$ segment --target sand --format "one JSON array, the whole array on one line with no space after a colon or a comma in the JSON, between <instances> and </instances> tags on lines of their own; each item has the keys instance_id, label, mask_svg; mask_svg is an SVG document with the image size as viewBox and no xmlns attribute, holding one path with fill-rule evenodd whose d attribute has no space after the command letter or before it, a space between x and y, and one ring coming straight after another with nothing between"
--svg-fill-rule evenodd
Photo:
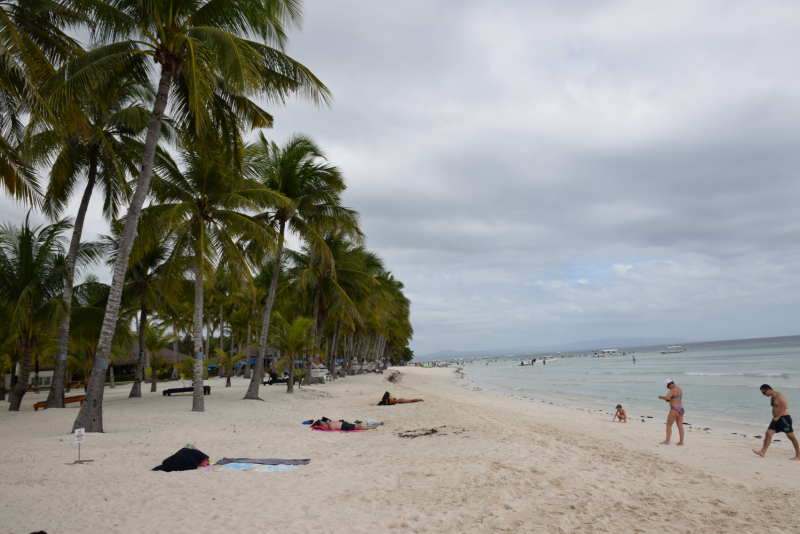
<instances>
[{"instance_id":1,"label":"sand","mask_svg":"<svg viewBox=\"0 0 800 534\"><path fill-rule=\"evenodd\" d=\"M791 448L784 437L763 460L749 451L761 443L754 438L691 430L685 447L657 445L663 438L663 420L632 418L628 424L611 423L608 413L575 409L481 390L453 369L401 368L402 381L391 385L380 375L356 376L286 394L284 386L262 387L263 402L242 401L248 382L238 378L228 390L221 379L212 379L205 413L191 413L191 397L144 393L141 399L127 399L129 385L105 392L105 434L88 434L81 455L95 461L88 465L69 465L78 455L70 429L78 408L33 412L32 404L46 395L27 394L20 413L0 412L0 533L26 534L38 530L54 533L194 533L317 532L321 533L602 532L800 532L800 462L790 462ZM162 473L149 470L188 442L214 458L237 457L310 458L312 463L289 472ZM377 430L351 434L313 432L300 422L320 416L349 420L374 418L386 424ZM370 406L387 390L400 397L424 397L426 402L388 407Z\"/></svg>"}]
</instances>

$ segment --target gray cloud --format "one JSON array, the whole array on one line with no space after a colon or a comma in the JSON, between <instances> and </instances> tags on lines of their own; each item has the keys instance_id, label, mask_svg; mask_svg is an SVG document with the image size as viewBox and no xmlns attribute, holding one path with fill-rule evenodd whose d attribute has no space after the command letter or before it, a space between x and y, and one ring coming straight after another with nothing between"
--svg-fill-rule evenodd
<instances>
[{"instance_id":1,"label":"gray cloud","mask_svg":"<svg viewBox=\"0 0 800 534\"><path fill-rule=\"evenodd\" d=\"M349 177L348 203L362 212L370 246L383 255L412 298L413 348L422 354L436 350L551 344L588 338L676 336L701 339L797 334L794 318L800 303L800 249L797 244L800 153L795 147L799 135L800 37L794 28L800 6L789 2L679 2L660 4L633 2L414 1L382 2L308 0L304 32L293 36L289 52L327 82L336 99L330 111L295 102L274 110L276 129L268 134L279 141L295 130L313 135Z\"/></svg>"}]
</instances>

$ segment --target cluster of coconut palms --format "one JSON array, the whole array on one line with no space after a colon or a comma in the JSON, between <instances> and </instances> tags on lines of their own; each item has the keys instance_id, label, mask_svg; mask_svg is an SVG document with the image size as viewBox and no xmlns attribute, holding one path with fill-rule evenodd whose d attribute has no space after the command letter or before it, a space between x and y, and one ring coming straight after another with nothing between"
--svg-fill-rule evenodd
<instances>
[{"instance_id":1,"label":"cluster of coconut palms","mask_svg":"<svg viewBox=\"0 0 800 534\"><path fill-rule=\"evenodd\" d=\"M261 130L272 126L272 117L263 107L296 95L322 106L330 102L330 91L308 69L285 54L287 31L299 27L302 17L300 0L0 0L0 185L8 195L45 215L51 224L0 225L0 375L13 370L10 410L18 410L31 375L43 362L56 368L46 407L65 407L65 382L76 373L87 379L86 399L72 428L103 432L102 403L107 377L113 388L113 361L123 361L138 344L139 355L130 396L141 396L142 381L149 380L153 392L165 363L157 354L167 346L188 356L172 363L171 374L193 380L193 411L204 410L203 380L213 362L230 383L233 374L250 381L245 399L257 399L267 366L290 373L287 391L292 392L295 372L308 379L313 361L348 372L356 361L388 362L409 357L409 300L379 257L365 248L357 211L343 205L344 177L311 138L298 134L282 142L270 141ZM111 231L96 242L82 241L87 210L97 192ZM114 272L110 284L102 284L91 269L106 266ZM80 194L77 213L65 213ZM299 243L294 251L285 246L288 237ZM87 44L74 37L88 34Z\"/></svg>"}]
</instances>

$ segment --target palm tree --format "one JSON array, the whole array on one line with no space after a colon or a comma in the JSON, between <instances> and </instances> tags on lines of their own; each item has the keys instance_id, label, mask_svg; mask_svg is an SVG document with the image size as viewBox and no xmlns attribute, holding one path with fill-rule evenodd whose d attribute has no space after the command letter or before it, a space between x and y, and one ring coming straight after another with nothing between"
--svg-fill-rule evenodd
<instances>
[{"instance_id":1,"label":"palm tree","mask_svg":"<svg viewBox=\"0 0 800 534\"><path fill-rule=\"evenodd\" d=\"M222 349L216 348L215 353L216 359L219 365L225 372L227 376L226 385L225 387L231 387L231 375L236 364L241 360L244 355L243 352L236 353L223 351Z\"/></svg>"},{"instance_id":2,"label":"palm tree","mask_svg":"<svg viewBox=\"0 0 800 534\"><path fill-rule=\"evenodd\" d=\"M63 0L1 0L0 5L0 183L5 190L16 199L29 202L35 200L40 193L35 173L23 153L22 141L24 129L22 116L32 113L53 117L45 104L45 100L40 91L41 85L55 73L55 69L80 54L81 49L77 41L64 32L86 22L87 18L75 9L71 3Z\"/></svg>"},{"instance_id":3,"label":"palm tree","mask_svg":"<svg viewBox=\"0 0 800 534\"><path fill-rule=\"evenodd\" d=\"M141 169L129 209L121 241L119 262L115 266L110 297L100 347L99 359L107 361L120 301L125 273L141 210L148 193L153 172L162 119L166 110L171 88L175 85L174 117L182 124L191 125L198 136L225 122L216 122L215 110L225 109L250 128L271 126L271 117L248 99L256 95L278 103L294 92L319 103L329 101L329 91L309 70L268 44L274 44L281 48L286 41L285 27L299 24L301 15L297 0L175 0L169 3L132 0L83 0L80 4L96 23L92 34L105 45L76 60L75 74L65 83L64 93L74 93L86 87L91 79L109 76L107 67L127 57L126 61L155 62L159 67L159 82L145 140ZM84 427L88 432L102 432L102 382L99 372L93 374L85 402L72 428ZM239 137L235 129L223 131L229 139ZM260 41L248 40L243 36L256 36Z\"/></svg>"},{"instance_id":4,"label":"palm tree","mask_svg":"<svg viewBox=\"0 0 800 534\"><path fill-rule=\"evenodd\" d=\"M258 206L268 203L284 206L285 198L243 175L224 153L219 140L206 139L203 152L195 151L192 146L185 146L182 155L183 170L167 155L159 166L158 177L153 184L153 192L158 204L147 208L149 212L160 214L163 226L172 236L174 253L185 254L194 258L195 294L194 334L196 369L194 375L193 411L204 411L204 402L201 365L203 353L202 341L204 281L214 275L212 267L217 258L224 258L229 273L252 282L248 260L241 244L243 240L252 240L267 248L272 247L274 232L251 215L257 212Z\"/></svg>"},{"instance_id":5,"label":"palm tree","mask_svg":"<svg viewBox=\"0 0 800 534\"><path fill-rule=\"evenodd\" d=\"M328 255L321 233L327 230L337 228L347 232L353 239L360 239L364 236L358 228L359 214L341 205L341 194L345 188L344 179L339 169L327 162L322 151L310 138L300 135L292 136L282 147L268 140L261 134L255 144L250 147L255 170L266 187L279 192L292 202L287 206L275 206L262 215L276 230L279 237L275 256L274 271L263 316L255 373L250 382L245 399L257 400L264 369L264 357L269 336L270 318L274 303L284 247L284 240L287 229L300 237L319 254Z\"/></svg>"},{"instance_id":6,"label":"palm tree","mask_svg":"<svg viewBox=\"0 0 800 534\"><path fill-rule=\"evenodd\" d=\"M151 355L150 361L151 381L151 392L157 392L157 371L160 362L163 367L164 358L157 355L161 350L167 348L174 337L173 335L166 333L167 325L148 323L145 334L145 348Z\"/></svg>"},{"instance_id":7,"label":"palm tree","mask_svg":"<svg viewBox=\"0 0 800 534\"><path fill-rule=\"evenodd\" d=\"M361 246L357 246L344 239L340 233L329 233L324 239L327 249L331 253L329 258L321 257L306 245L302 253L290 252L289 255L294 265L295 288L298 293L309 297L313 305L313 319L312 334L317 337L319 349L321 343L324 323L331 308L336 312L350 315L354 321L361 322L362 320L354 301L362 300L378 284L371 273L371 262L375 258ZM306 371L310 363L306 361ZM310 378L310 374L305 375Z\"/></svg>"},{"instance_id":8,"label":"palm tree","mask_svg":"<svg viewBox=\"0 0 800 534\"><path fill-rule=\"evenodd\" d=\"M134 164L139 157L141 144L137 138L145 130L149 113L143 104L150 96L146 87L123 78L103 79L93 87L91 93L78 95L72 109L81 116L73 131L65 132L61 124L45 128L30 139L31 157L34 162L51 167L49 185L44 198L43 209L51 219L55 219L65 208L81 178L86 176L86 183L76 217L67 260L70 280L74 273L75 256L81 239L86 213L96 184L100 186L104 196L103 213L108 220L117 218L119 205L130 197L130 188L126 180L128 175L135 176L138 172ZM63 383L65 361L69 336L70 318L68 314L59 329L59 344L53 383L46 407L64 407ZM68 306L72 306L72 289L68 282L64 290L64 300Z\"/></svg>"},{"instance_id":9,"label":"palm tree","mask_svg":"<svg viewBox=\"0 0 800 534\"><path fill-rule=\"evenodd\" d=\"M141 397L141 385L146 365L146 334L148 321L150 315L178 302L184 287L181 275L186 269L185 258L178 254L174 254L168 241L168 236L164 229L159 227L157 217L145 214L139 221L138 237L129 259L129 263L122 294L123 314L138 312L139 357L135 371L135 375L129 398ZM102 237L105 248L110 252L109 264L118 261L120 237L122 226L121 222L116 221L111 225L112 235Z\"/></svg>"},{"instance_id":10,"label":"palm tree","mask_svg":"<svg viewBox=\"0 0 800 534\"><path fill-rule=\"evenodd\" d=\"M176 361L180 354L179 349L180 332L189 332L192 328L192 322L189 317L193 310L191 303L190 288L188 284L184 284L184 288L177 300L163 307L160 311L160 316L171 326L172 332L173 350ZM175 369L173 373L172 379L177 381L177 370Z\"/></svg>"},{"instance_id":11,"label":"palm tree","mask_svg":"<svg viewBox=\"0 0 800 534\"><path fill-rule=\"evenodd\" d=\"M72 368L74 372L77 361L93 363L97 349L104 316L104 310L103 306L108 296L109 286L99 282L96 276L90 274L82 284L76 285L74 294L75 300L70 312L72 317L69 343L70 353L77 356L79 360L73 360ZM130 349L134 342L135 337L129 326L132 317L131 313L120 315L115 332L114 343L112 347L111 362L120 357L127 359ZM60 340L56 338L52 347L48 347L48 354L51 362L57 352L57 347ZM111 381L113 388L113 367L109 366ZM87 371L91 373L91 364ZM90 374L84 374L87 379ZM70 361L68 356L66 364Z\"/></svg>"},{"instance_id":12,"label":"palm tree","mask_svg":"<svg viewBox=\"0 0 800 534\"><path fill-rule=\"evenodd\" d=\"M23 355L19 380L11 391L10 411L18 411L23 397L26 392L31 369L32 354L38 331L59 322L68 311L61 297L64 280L67 276L64 258L65 254L63 233L71 224L67 221L60 221L50 226L31 228L27 217L21 229L5 224L0 225L0 297L13 306L10 322L10 333L22 349Z\"/></svg>"},{"instance_id":13,"label":"palm tree","mask_svg":"<svg viewBox=\"0 0 800 534\"><path fill-rule=\"evenodd\" d=\"M313 320L307 317L298 316L290 323L284 320L280 314L276 313L277 327L273 335L271 344L282 354L282 358L275 364L275 369L281 370L288 367L290 375L287 384L287 393L293 393L293 385L295 373L294 362L305 354L318 352L315 346L317 340L309 333Z\"/></svg>"}]
</instances>

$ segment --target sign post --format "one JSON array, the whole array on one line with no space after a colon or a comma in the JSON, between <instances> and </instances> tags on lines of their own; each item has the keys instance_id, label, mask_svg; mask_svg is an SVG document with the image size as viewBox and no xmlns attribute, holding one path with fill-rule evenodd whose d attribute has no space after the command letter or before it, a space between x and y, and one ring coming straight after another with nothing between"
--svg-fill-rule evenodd
<instances>
[{"instance_id":1,"label":"sign post","mask_svg":"<svg viewBox=\"0 0 800 534\"><path fill-rule=\"evenodd\" d=\"M80 428L75 430L75 443L79 445L78 460L74 464L80 464L93 461L94 460L80 460L80 451L81 445L85 440L85 428Z\"/></svg>"}]
</instances>

